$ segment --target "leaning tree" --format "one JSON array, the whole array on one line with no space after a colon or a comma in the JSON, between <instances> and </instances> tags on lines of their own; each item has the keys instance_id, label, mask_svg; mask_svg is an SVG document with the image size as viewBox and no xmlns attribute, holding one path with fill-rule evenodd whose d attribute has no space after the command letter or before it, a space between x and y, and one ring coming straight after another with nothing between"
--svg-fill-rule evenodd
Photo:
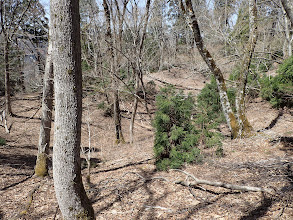
<instances>
[{"instance_id":1,"label":"leaning tree","mask_svg":"<svg viewBox=\"0 0 293 220\"><path fill-rule=\"evenodd\" d=\"M230 101L228 97L226 84L223 73L217 65L214 59L209 51L206 47L203 40L197 19L194 12L193 5L191 0L185 0L185 4L180 0L180 5L182 10L186 17L188 23L193 33L194 38L196 46L200 54L214 76L216 80L218 89L220 96L220 100L225 117L233 138L248 136L252 133L252 128L247 118L245 112L245 97L247 82L252 55L254 51L257 40L257 13L256 0L249 0L249 25L250 29L249 33L249 39L243 55L242 61L240 64L240 72L238 80L238 90L236 98L236 112L233 112Z\"/></svg>"}]
</instances>

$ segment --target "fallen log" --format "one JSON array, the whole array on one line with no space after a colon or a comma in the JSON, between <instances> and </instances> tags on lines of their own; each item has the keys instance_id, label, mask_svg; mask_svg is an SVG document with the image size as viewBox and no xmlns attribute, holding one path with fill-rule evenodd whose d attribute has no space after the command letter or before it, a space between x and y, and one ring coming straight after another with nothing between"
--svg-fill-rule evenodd
<instances>
[{"instance_id":1,"label":"fallen log","mask_svg":"<svg viewBox=\"0 0 293 220\"><path fill-rule=\"evenodd\" d=\"M193 179L194 180L189 182L181 180L179 181L175 181L176 184L178 184L189 187L195 187L198 185L203 184L218 187L220 187L233 190L246 191L263 192L272 193L275 191L272 189L267 189L260 187L246 186L242 185L238 185L220 182L216 182L207 180L199 179L190 174L185 171L184 171L177 169L173 169L171 170L181 172L183 173L189 177Z\"/></svg>"}]
</instances>

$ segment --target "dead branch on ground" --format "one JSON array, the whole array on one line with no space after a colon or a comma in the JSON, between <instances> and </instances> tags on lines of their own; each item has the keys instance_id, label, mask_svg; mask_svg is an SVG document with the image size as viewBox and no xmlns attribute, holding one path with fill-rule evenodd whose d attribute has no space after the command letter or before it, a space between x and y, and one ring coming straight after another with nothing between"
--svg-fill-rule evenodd
<instances>
[{"instance_id":1,"label":"dead branch on ground","mask_svg":"<svg viewBox=\"0 0 293 220\"><path fill-rule=\"evenodd\" d=\"M33 202L33 197L35 192L40 188L41 184L40 182L39 184L32 189L28 194L27 199L28 197L28 200L26 204L24 209L17 215L15 219L19 219L25 215L29 213L29 209L31 206Z\"/></svg>"},{"instance_id":2,"label":"dead branch on ground","mask_svg":"<svg viewBox=\"0 0 293 220\"><path fill-rule=\"evenodd\" d=\"M178 184L189 187L194 187L200 184L203 184L218 187L222 187L227 189L245 191L264 192L272 193L274 191L271 189L266 189L261 187L257 187L238 185L225 183L221 182L217 182L200 179L197 178L190 174L185 171L177 169L171 169L174 171L181 172L183 173L192 179L194 180L190 182L182 180L174 182L177 184Z\"/></svg>"}]
</instances>

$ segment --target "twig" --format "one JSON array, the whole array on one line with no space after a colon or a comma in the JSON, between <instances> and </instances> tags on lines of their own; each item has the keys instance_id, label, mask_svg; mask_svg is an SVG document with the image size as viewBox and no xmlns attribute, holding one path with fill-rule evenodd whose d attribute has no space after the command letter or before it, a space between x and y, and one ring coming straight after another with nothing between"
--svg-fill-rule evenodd
<instances>
[{"instance_id":1,"label":"twig","mask_svg":"<svg viewBox=\"0 0 293 220\"><path fill-rule=\"evenodd\" d=\"M159 206L153 206L145 205L143 206L147 209L145 210L152 209L157 209L166 210L164 211L172 212L173 210L172 209Z\"/></svg>"},{"instance_id":2,"label":"twig","mask_svg":"<svg viewBox=\"0 0 293 220\"><path fill-rule=\"evenodd\" d=\"M59 205L57 203L56 209L53 220L55 220L57 216L59 209Z\"/></svg>"},{"instance_id":3,"label":"twig","mask_svg":"<svg viewBox=\"0 0 293 220\"><path fill-rule=\"evenodd\" d=\"M34 193L38 190L41 185L41 183L39 184L30 191L27 197L28 197L28 201L26 205L25 204L25 209L20 212L16 217L16 219L18 219L27 214L28 214L29 209L31 206L33 201L33 197Z\"/></svg>"}]
</instances>

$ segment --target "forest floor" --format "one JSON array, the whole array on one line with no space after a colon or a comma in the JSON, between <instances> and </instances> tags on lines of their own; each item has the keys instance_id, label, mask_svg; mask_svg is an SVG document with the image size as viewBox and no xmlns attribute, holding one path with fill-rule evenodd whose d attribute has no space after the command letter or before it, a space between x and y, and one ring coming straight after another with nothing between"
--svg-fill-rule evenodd
<instances>
[{"instance_id":1,"label":"forest floor","mask_svg":"<svg viewBox=\"0 0 293 220\"><path fill-rule=\"evenodd\" d=\"M232 140L227 137L223 140L224 157L219 158L215 154L213 149L205 149L201 146L204 157L202 164L186 165L182 170L200 179L240 185L261 187L274 190L270 193L252 192L242 192L213 186L201 185L194 187L187 187L174 183L179 180L192 181L184 173L179 171L159 172L155 170L153 150L154 135L149 119L142 106L136 119L134 144L130 144L128 135L131 107L130 102L122 102L123 115L122 124L126 143L117 145L114 136L112 118L103 116L103 110L98 108L99 98L84 98L83 111L82 138L82 147L88 147L89 140L88 136L90 127L92 153L91 184L84 183L89 196L92 201L97 219L232 219L293 219L293 122L292 109L285 109L281 111L271 108L270 104L259 98L249 100L247 110L248 118L256 132L254 136L249 138ZM7 144L0 147L0 219L26 219L30 220L39 219L61 219L61 214L56 201L51 170L49 176L43 179L33 176L36 158L39 132L41 99L39 93L13 96L12 109L17 116L8 121L12 125L10 134L6 134L4 128L0 126L0 137L7 139ZM176 68L153 75L151 79L158 79L188 88L192 86L196 90L187 90L196 93L203 87L206 80L204 76ZM82 169L83 177L87 175L87 169ZM151 106L152 113L155 106ZM227 129L223 126L223 132Z\"/></svg>"}]
</instances>

